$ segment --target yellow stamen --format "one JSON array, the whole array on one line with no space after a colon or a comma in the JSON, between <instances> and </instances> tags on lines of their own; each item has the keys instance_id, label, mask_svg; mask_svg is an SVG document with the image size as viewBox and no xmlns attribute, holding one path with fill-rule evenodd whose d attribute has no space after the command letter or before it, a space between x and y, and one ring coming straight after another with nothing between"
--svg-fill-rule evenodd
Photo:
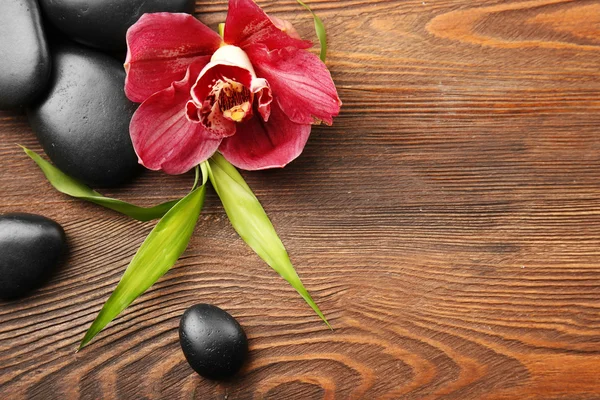
<instances>
[{"instance_id":1,"label":"yellow stamen","mask_svg":"<svg viewBox=\"0 0 600 400\"><path fill-rule=\"evenodd\" d=\"M224 117L235 122L241 122L246 116L250 110L252 99L252 93L243 85L237 82L229 81L222 87L219 97L219 105Z\"/></svg>"}]
</instances>

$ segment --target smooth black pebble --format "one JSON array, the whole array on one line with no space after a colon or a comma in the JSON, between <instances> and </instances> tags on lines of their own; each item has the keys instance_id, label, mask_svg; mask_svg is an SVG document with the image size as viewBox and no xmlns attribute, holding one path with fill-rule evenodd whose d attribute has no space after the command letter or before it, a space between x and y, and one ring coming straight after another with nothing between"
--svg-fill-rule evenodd
<instances>
[{"instance_id":1,"label":"smooth black pebble","mask_svg":"<svg viewBox=\"0 0 600 400\"><path fill-rule=\"evenodd\" d=\"M42 94L47 86L50 77L51 67L51 62L47 44L42 27L40 11L36 0L2 0L0 7L0 109L9 109L27 105Z\"/></svg>"},{"instance_id":2,"label":"smooth black pebble","mask_svg":"<svg viewBox=\"0 0 600 400\"><path fill-rule=\"evenodd\" d=\"M28 110L29 121L46 153L62 171L93 186L113 186L131 179L138 170L137 156L134 151L129 134L129 124L136 106L126 98L124 91L125 73L122 64L108 55L77 45L63 45L53 50L53 75L50 89L45 98Z\"/></svg>"},{"instance_id":3,"label":"smooth black pebble","mask_svg":"<svg viewBox=\"0 0 600 400\"><path fill-rule=\"evenodd\" d=\"M60 263L67 250L66 237L63 228L57 223L43 216L28 214L7 214L0 217L0 298L6 300L21 297L44 284L56 269Z\"/></svg>"},{"instance_id":4,"label":"smooth black pebble","mask_svg":"<svg viewBox=\"0 0 600 400\"><path fill-rule=\"evenodd\" d=\"M195 6L195 0L40 0L42 8L47 19L69 37L83 44L105 50L113 51L124 50L126 46L126 30L137 21L143 13L166 12L183 12L193 14Z\"/></svg>"},{"instance_id":5,"label":"smooth black pebble","mask_svg":"<svg viewBox=\"0 0 600 400\"><path fill-rule=\"evenodd\" d=\"M238 322L229 314L216 306L205 304L198 304L187 309L181 318L179 330L180 343L184 354L191 367L199 374L210 379L223 379L233 376L242 366L247 357L248 351L248 344L246 334Z\"/></svg>"}]
</instances>

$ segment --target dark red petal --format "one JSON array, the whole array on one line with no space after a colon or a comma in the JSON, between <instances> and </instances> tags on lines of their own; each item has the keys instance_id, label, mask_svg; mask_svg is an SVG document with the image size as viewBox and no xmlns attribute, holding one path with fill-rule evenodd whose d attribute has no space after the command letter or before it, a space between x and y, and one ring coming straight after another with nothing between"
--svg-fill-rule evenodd
<instances>
[{"instance_id":1,"label":"dark red petal","mask_svg":"<svg viewBox=\"0 0 600 400\"><path fill-rule=\"evenodd\" d=\"M188 119L192 122L200 122L199 109L193 101L194 100L189 100L186 104L186 115Z\"/></svg>"},{"instance_id":2,"label":"dark red petal","mask_svg":"<svg viewBox=\"0 0 600 400\"><path fill-rule=\"evenodd\" d=\"M289 48L268 52L264 46L254 46L247 51L257 75L262 78L266 78L273 92L274 99L290 119L296 123L307 124L323 121L328 124L332 124L333 117L338 115L342 103L339 98L331 76L325 64L316 56L306 51Z\"/></svg>"},{"instance_id":3,"label":"dark red petal","mask_svg":"<svg viewBox=\"0 0 600 400\"><path fill-rule=\"evenodd\" d=\"M259 170L279 167L283 167L300 155L310 135L311 125L293 123L274 102L271 106L271 113L269 121L265 122L256 116L248 121L238 125L236 134L223 140L219 149L225 158L238 168L249 170Z\"/></svg>"},{"instance_id":4,"label":"dark red petal","mask_svg":"<svg viewBox=\"0 0 600 400\"><path fill-rule=\"evenodd\" d=\"M252 92L255 93L256 98L257 108L261 116L266 123L269 119L271 110L271 105L273 98L271 89L268 83L265 79L261 78L254 78L253 83Z\"/></svg>"},{"instance_id":5,"label":"dark red petal","mask_svg":"<svg viewBox=\"0 0 600 400\"><path fill-rule=\"evenodd\" d=\"M129 99L135 102L142 102L155 93L168 87L174 82L183 79L189 65L193 62L203 62L203 66L209 62L212 54L219 48L221 41L219 35L189 14L157 13L153 14L145 14L127 31L128 52L125 64L127 75L125 90Z\"/></svg>"},{"instance_id":6,"label":"dark red petal","mask_svg":"<svg viewBox=\"0 0 600 400\"><path fill-rule=\"evenodd\" d=\"M303 49L310 48L313 44L309 41L305 41L294 38L288 35L276 26L265 12L252 0L230 0L228 12L225 25L224 39L225 43L238 46L244 49L248 46L258 44L262 44L271 49L278 49L290 46Z\"/></svg>"},{"instance_id":7,"label":"dark red petal","mask_svg":"<svg viewBox=\"0 0 600 400\"><path fill-rule=\"evenodd\" d=\"M151 170L162 170L170 174L179 174L184 173L209 158L217 149L221 141L206 130L201 124L190 121L186 115L186 105L190 98L190 91L193 80L189 77L195 77L200 73L201 65L192 64L184 80L175 83L170 87L153 95L140 105L133 117L130 126L130 132L134 148L142 165Z\"/></svg>"}]
</instances>

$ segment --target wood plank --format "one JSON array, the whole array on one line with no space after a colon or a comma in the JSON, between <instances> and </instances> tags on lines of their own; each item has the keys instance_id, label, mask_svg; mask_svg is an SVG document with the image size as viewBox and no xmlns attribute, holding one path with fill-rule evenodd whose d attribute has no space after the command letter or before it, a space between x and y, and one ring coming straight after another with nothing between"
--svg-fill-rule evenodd
<instances>
[{"instance_id":1,"label":"wood plank","mask_svg":"<svg viewBox=\"0 0 600 400\"><path fill-rule=\"evenodd\" d=\"M265 265L237 238L212 190L189 248L176 266L82 352L75 353L76 346L153 224L134 222L93 205L76 201L54 192L15 143L41 151L22 111L0 112L0 212L30 211L51 217L65 226L72 250L68 262L48 285L22 301L0 304L0 398L292 399L436 399L596 399L600 394L600 88L600 0L467 1L463 0L314 0L309 3L327 25L329 36L329 66L345 106L333 127L315 127L303 156L283 170L243 174L269 213L305 283L336 329L329 332L291 288ZM177 328L182 311L198 302L217 304L239 319L250 339L251 359L238 378L220 384L202 379L189 368L178 346ZM147 172L129 186L104 192L139 204L152 204L186 194L192 175L173 177ZM268 13L291 20L305 38L313 35L311 18L292 0L258 2ZM226 1L197 1L198 17L213 28L225 18Z\"/></svg>"}]
</instances>

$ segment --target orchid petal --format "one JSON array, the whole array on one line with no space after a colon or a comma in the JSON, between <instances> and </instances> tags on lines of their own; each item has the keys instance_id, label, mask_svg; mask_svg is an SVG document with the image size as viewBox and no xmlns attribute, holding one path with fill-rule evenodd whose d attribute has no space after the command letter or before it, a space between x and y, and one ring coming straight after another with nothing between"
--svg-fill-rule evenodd
<instances>
[{"instance_id":1,"label":"orchid petal","mask_svg":"<svg viewBox=\"0 0 600 400\"><path fill-rule=\"evenodd\" d=\"M150 170L163 170L169 174L182 174L209 158L217 149L221 141L220 137L215 136L205 129L201 124L190 121L186 115L186 104L190 100L191 78L198 75L202 66L198 63L191 65L184 79L153 95L142 104L133 116L130 126L131 138L140 163Z\"/></svg>"},{"instance_id":2,"label":"orchid petal","mask_svg":"<svg viewBox=\"0 0 600 400\"><path fill-rule=\"evenodd\" d=\"M263 46L254 46L248 49L248 54L259 77L267 79L272 89L276 101L284 112L294 123L307 124L323 121L330 126L333 121L333 117L338 115L342 103L339 98L331 76L325 64L316 56L309 52L289 47L281 50L269 51Z\"/></svg>"},{"instance_id":3,"label":"orchid petal","mask_svg":"<svg viewBox=\"0 0 600 400\"><path fill-rule=\"evenodd\" d=\"M130 100L136 102L143 102L153 94L169 87L171 83L183 79L189 66L194 62L201 62L202 67L208 63L212 54L219 48L221 41L219 35L189 14L177 13L156 13L152 14L144 14L127 32L128 55L125 64L127 75L125 91Z\"/></svg>"},{"instance_id":4,"label":"orchid petal","mask_svg":"<svg viewBox=\"0 0 600 400\"><path fill-rule=\"evenodd\" d=\"M255 71L249 58L245 51L239 47L234 45L223 45L212 55L211 60L211 64L215 63L217 64L221 63L222 64L234 65L243 68L247 70L253 75L255 75Z\"/></svg>"},{"instance_id":5,"label":"orchid petal","mask_svg":"<svg viewBox=\"0 0 600 400\"><path fill-rule=\"evenodd\" d=\"M312 46L311 42L298 39L290 36L276 26L266 13L252 0L229 0L229 9L225 25L224 40L227 44L235 45L245 49L247 46L260 44L264 45L269 49L279 49L290 46L301 49L306 49Z\"/></svg>"},{"instance_id":6,"label":"orchid petal","mask_svg":"<svg viewBox=\"0 0 600 400\"><path fill-rule=\"evenodd\" d=\"M267 123L256 117L238 125L236 134L223 140L219 149L223 156L236 167L247 170L259 170L279 167L283 167L300 155L310 135L311 125L307 124L297 124L291 121L281 110L276 103L272 103L270 119Z\"/></svg>"},{"instance_id":7,"label":"orchid petal","mask_svg":"<svg viewBox=\"0 0 600 400\"><path fill-rule=\"evenodd\" d=\"M254 78L252 82L252 87L251 89L252 93L255 93L257 100L257 108L261 116L266 123L269 119L271 111L271 105L273 98L272 92L270 87L266 79L260 78Z\"/></svg>"},{"instance_id":8,"label":"orchid petal","mask_svg":"<svg viewBox=\"0 0 600 400\"><path fill-rule=\"evenodd\" d=\"M278 18L279 17L273 16L269 16L269 17L274 25L289 36L295 39L302 40L301 36L300 36L295 28L292 23L286 20Z\"/></svg>"}]
</instances>

